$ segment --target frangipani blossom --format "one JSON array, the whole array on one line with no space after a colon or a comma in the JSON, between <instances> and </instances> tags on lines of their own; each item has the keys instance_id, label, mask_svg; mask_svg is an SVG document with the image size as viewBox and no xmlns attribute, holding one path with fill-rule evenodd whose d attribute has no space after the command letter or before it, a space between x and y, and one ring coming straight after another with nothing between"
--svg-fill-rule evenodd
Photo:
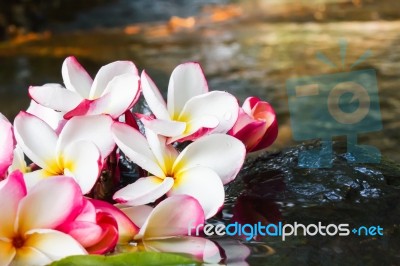
<instances>
[{"instance_id":1,"label":"frangipani blossom","mask_svg":"<svg viewBox=\"0 0 400 266\"><path fill-rule=\"evenodd\" d=\"M86 250L72 237L55 229L59 225L74 218L82 209L82 195L79 187L71 178L60 177L44 180L39 183L27 193L27 192L21 172L15 171L7 178L0 182L0 207L1 211L0 220L0 266L13 265L46 265L67 256L87 254Z\"/></svg>"},{"instance_id":2,"label":"frangipani blossom","mask_svg":"<svg viewBox=\"0 0 400 266\"><path fill-rule=\"evenodd\" d=\"M0 180L4 178L6 176L8 169L12 163L13 159L13 154L15 143L13 132L13 128L11 124L4 115L0 113Z\"/></svg>"},{"instance_id":3,"label":"frangipani blossom","mask_svg":"<svg viewBox=\"0 0 400 266\"><path fill-rule=\"evenodd\" d=\"M240 109L239 116L235 124L228 133L229 134L241 140L245 145L248 152L260 150L268 147L274 142L278 134L278 126L275 112L270 104L255 97L248 97L245 101Z\"/></svg>"},{"instance_id":4,"label":"frangipani blossom","mask_svg":"<svg viewBox=\"0 0 400 266\"><path fill-rule=\"evenodd\" d=\"M137 130L125 124L115 122L112 127L114 138L119 148L135 163L145 170L149 172L150 176L141 178L115 193L113 198L117 201L134 206L146 204L154 201L167 193L167 196L184 194L192 196L199 201L205 213L207 219L213 216L223 204L225 195L223 185L233 180L242 166L246 152L243 143L233 137L223 134L214 134L203 137L190 144L179 154L172 145L166 145L166 138L158 135L147 129L146 134L147 139Z\"/></svg>"},{"instance_id":5,"label":"frangipani blossom","mask_svg":"<svg viewBox=\"0 0 400 266\"><path fill-rule=\"evenodd\" d=\"M73 221L69 221L57 227L57 229L73 237L91 254L103 254L113 250L117 243L123 241L121 240L128 232L130 235L138 233L138 229L124 213L114 206L106 202L84 198L83 203L83 210Z\"/></svg>"},{"instance_id":6,"label":"frangipani blossom","mask_svg":"<svg viewBox=\"0 0 400 266\"><path fill-rule=\"evenodd\" d=\"M20 112L15 119L14 125L15 135L18 144L27 156L34 163L43 169L24 174L25 181L29 189L40 180L50 176L65 175L74 178L81 188L84 194L88 193L92 188L96 181L100 173L104 159L111 153L115 146L110 130L113 120L108 115L86 116L74 117L66 123L59 136L56 133L49 125L42 120L30 114L24 112Z\"/></svg>"},{"instance_id":7,"label":"frangipani blossom","mask_svg":"<svg viewBox=\"0 0 400 266\"><path fill-rule=\"evenodd\" d=\"M101 67L93 81L89 75L74 57L69 57L65 59L62 68L62 76L65 84L65 88L58 84L47 84L43 86L34 86L30 87L29 92L32 99L43 106L59 111L66 112L64 117L68 119L74 116L83 115L110 114L115 120L117 118L135 104L140 94L139 85L139 75L136 67L131 61L117 61Z\"/></svg>"},{"instance_id":8,"label":"frangipani blossom","mask_svg":"<svg viewBox=\"0 0 400 266\"><path fill-rule=\"evenodd\" d=\"M236 98L227 92L218 91L208 92L208 86L202 70L199 64L193 62L179 65L175 68L171 75L168 87L168 101L166 103L155 84L144 70L141 75L141 86L145 99L151 110L157 119L142 116L141 120L146 127L163 136L169 137L168 142L171 143L175 141L192 140L210 133L226 133L234 124L237 119L239 108Z\"/></svg>"},{"instance_id":9,"label":"frangipani blossom","mask_svg":"<svg viewBox=\"0 0 400 266\"><path fill-rule=\"evenodd\" d=\"M122 207L121 210L129 216L133 222L141 227L139 233L132 238L137 242L137 250L164 252L186 253L191 255L202 261L216 263L221 260L221 256L218 247L211 241L202 237L188 236L188 226L200 226L204 224L204 213L202 208L198 201L191 196L183 195L176 195L165 199L154 208L145 205L130 207Z\"/></svg>"}]
</instances>

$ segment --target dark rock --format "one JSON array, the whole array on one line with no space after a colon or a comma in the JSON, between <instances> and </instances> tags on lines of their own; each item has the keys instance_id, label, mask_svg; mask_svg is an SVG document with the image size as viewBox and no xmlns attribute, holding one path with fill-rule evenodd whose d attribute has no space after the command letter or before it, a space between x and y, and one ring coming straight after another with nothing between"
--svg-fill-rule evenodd
<instances>
[{"instance_id":1,"label":"dark rock","mask_svg":"<svg viewBox=\"0 0 400 266\"><path fill-rule=\"evenodd\" d=\"M255 246L267 245L276 251L274 255L259 253L252 254L249 258L250 265L265 265L265 261L271 264L310 265L392 265L400 264L400 166L386 159L377 164L348 164L342 145L334 144L333 168L315 169L298 168L298 151L315 147L316 143L289 148L279 153L265 153L256 158L248 159L236 180L227 187L227 203L223 213L224 222L238 221L242 223L255 223L260 220L264 224L281 222L290 224L301 223L305 225L322 223L322 225L335 224L349 224L349 230L363 226L379 226L383 228L383 236L359 236L352 232L347 236L303 236L302 231L296 236L291 236L282 241L281 237L260 237Z\"/></svg>"}]
</instances>

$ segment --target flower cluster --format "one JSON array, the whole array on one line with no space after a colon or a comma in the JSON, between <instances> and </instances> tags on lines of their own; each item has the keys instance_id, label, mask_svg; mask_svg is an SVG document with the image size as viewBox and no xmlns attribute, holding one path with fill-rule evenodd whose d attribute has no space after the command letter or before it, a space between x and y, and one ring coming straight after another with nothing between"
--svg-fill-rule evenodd
<instances>
[{"instance_id":1,"label":"flower cluster","mask_svg":"<svg viewBox=\"0 0 400 266\"><path fill-rule=\"evenodd\" d=\"M166 102L155 84L144 70L140 75L134 64L128 61L117 61L102 67L93 80L74 57L67 57L62 66L63 86L59 84L48 84L29 87L29 94L32 100L29 108L19 113L12 124L0 113L0 210L0 265L44 265L69 255L84 254L103 254L113 251L117 244L123 245L135 241L137 250L155 250L167 252L185 252L205 261L217 262L222 259L218 247L211 241L203 238L188 236L187 227L188 223L199 225L216 214L223 206L225 196L224 185L234 180L244 161L246 153L262 149L270 146L277 136L277 124L274 111L268 103L254 97L248 98L240 108L235 97L224 91L210 91L200 65L196 63L180 64L171 74ZM117 180L118 170L112 162L112 158L118 158L121 151L141 169L142 176L134 182L118 190L112 185L113 201L107 202L96 198L96 187L105 173L111 174L112 180ZM131 109L142 93L152 114L131 113ZM177 148L182 141L189 143L183 150ZM32 163L27 165L25 157Z\"/></svg>"}]
</instances>

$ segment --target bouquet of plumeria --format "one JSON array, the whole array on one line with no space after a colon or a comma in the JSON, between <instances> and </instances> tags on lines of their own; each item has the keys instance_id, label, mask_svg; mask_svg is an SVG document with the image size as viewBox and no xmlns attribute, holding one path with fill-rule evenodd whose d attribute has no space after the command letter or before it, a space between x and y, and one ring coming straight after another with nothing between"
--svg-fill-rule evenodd
<instances>
[{"instance_id":1,"label":"bouquet of plumeria","mask_svg":"<svg viewBox=\"0 0 400 266\"><path fill-rule=\"evenodd\" d=\"M19 113L12 124L0 113L0 265L45 265L70 255L111 253L118 245L136 243L137 250L153 250L165 252L186 252L201 260L219 253L218 247L210 240L188 235L188 225L200 225L213 216L222 208L225 196L224 185L234 180L244 161L246 153L266 148L277 138L277 123L273 108L267 103L255 97L248 97L241 108L235 97L224 91L209 91L206 79L199 64L192 62L179 65L173 70L168 87L167 102L145 70L140 75L134 64L128 61L117 61L102 67L93 80L74 57L68 57L61 66L64 85L52 84L29 87L29 94L32 100L28 109ZM141 169L142 177L122 188L118 184L118 160L121 152ZM100 199L98 187L104 174L110 174L112 181L107 189L113 193L112 199L107 201ZM151 113L145 114L130 112L142 93ZM175 239L174 245L166 245L164 239ZM183 149L178 149L177 143L190 143Z\"/></svg>"}]
</instances>

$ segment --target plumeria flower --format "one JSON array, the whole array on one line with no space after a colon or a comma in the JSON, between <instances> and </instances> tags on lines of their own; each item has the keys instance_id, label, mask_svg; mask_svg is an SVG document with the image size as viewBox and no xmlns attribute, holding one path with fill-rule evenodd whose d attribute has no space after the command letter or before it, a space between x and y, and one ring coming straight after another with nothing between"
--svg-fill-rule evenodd
<instances>
[{"instance_id":1,"label":"plumeria flower","mask_svg":"<svg viewBox=\"0 0 400 266\"><path fill-rule=\"evenodd\" d=\"M27 192L21 172L15 171L7 178L0 182L0 208L2 212L0 216L0 265L46 265L54 261L70 255L78 255L87 254L86 250L72 237L55 229L59 225L74 218L81 210L82 206L82 195L79 187L71 178L60 177L44 180L39 183L27 193Z\"/></svg>"},{"instance_id":2,"label":"plumeria flower","mask_svg":"<svg viewBox=\"0 0 400 266\"><path fill-rule=\"evenodd\" d=\"M216 263L221 260L221 256L218 247L211 241L202 237L188 236L188 226L192 225L196 227L204 225L204 213L202 208L198 201L191 196L183 195L175 195L164 200L154 208L145 205L132 207L122 207L121 210L136 224L140 227L140 231L133 237L133 241L137 243L134 250L145 251L167 252L184 253L189 254L202 261L212 263Z\"/></svg>"},{"instance_id":3,"label":"plumeria flower","mask_svg":"<svg viewBox=\"0 0 400 266\"><path fill-rule=\"evenodd\" d=\"M169 143L176 141L192 140L210 133L226 133L234 124L238 116L239 107L236 98L230 94L226 92L217 91L209 92L207 83L200 65L196 63L186 63L176 67L172 73L169 81L167 103L164 100L161 94L155 84L144 70L141 75L141 86L145 99L156 119L149 117L141 116L141 120L144 125L158 134L169 137Z\"/></svg>"},{"instance_id":4,"label":"plumeria flower","mask_svg":"<svg viewBox=\"0 0 400 266\"><path fill-rule=\"evenodd\" d=\"M11 124L4 115L0 113L0 180L4 178L6 176L8 169L12 163L13 161L14 148L15 144L13 132L13 128Z\"/></svg>"},{"instance_id":5,"label":"plumeria flower","mask_svg":"<svg viewBox=\"0 0 400 266\"><path fill-rule=\"evenodd\" d=\"M47 84L43 86L34 86L30 87L29 91L31 98L39 104L57 111L67 112L64 116L67 120L73 116L84 115L109 114L115 119L117 118L136 103L140 94L139 85L139 75L136 67L131 61L117 61L101 67L94 80L90 76L74 57L69 57L65 59L62 68L62 75L65 86L65 88L58 84Z\"/></svg>"},{"instance_id":6,"label":"plumeria flower","mask_svg":"<svg viewBox=\"0 0 400 266\"><path fill-rule=\"evenodd\" d=\"M132 235L138 232L138 228L122 211L110 204L99 200L87 199L84 198L83 203L83 211L72 221L68 221L57 227L58 230L70 235L75 239L91 254L103 254L113 250L117 243L122 241L124 236L128 234Z\"/></svg>"},{"instance_id":7,"label":"plumeria flower","mask_svg":"<svg viewBox=\"0 0 400 266\"><path fill-rule=\"evenodd\" d=\"M113 121L108 115L86 116L74 117L67 122L59 135L44 121L30 114L24 112L20 112L15 119L14 125L15 136L18 144L29 159L41 168L41 169L23 175L29 189L40 180L51 176L64 175L74 178L81 188L84 194L89 193L96 181L100 173L104 159L111 153L115 146L110 130Z\"/></svg>"},{"instance_id":8,"label":"plumeria flower","mask_svg":"<svg viewBox=\"0 0 400 266\"><path fill-rule=\"evenodd\" d=\"M172 145L166 145L166 138L158 135L146 128L146 138L137 130L125 124L116 122L112 127L114 138L119 148L135 163L143 169L149 172L150 176L144 177L116 192L113 198L117 201L134 206L146 204L154 201L165 194L169 196L183 194L192 196L199 201L204 210L207 219L213 216L224 203L224 190L223 185L233 180L242 166L246 152L243 143L233 137L223 134L214 134L203 137L190 144L179 154Z\"/></svg>"},{"instance_id":9,"label":"plumeria flower","mask_svg":"<svg viewBox=\"0 0 400 266\"><path fill-rule=\"evenodd\" d=\"M245 101L240 109L239 116L235 124L228 133L242 141L245 145L248 153L249 152L260 150L266 148L272 144L277 137L278 131L278 126L275 112L270 104L255 97L248 97Z\"/></svg>"}]
</instances>

